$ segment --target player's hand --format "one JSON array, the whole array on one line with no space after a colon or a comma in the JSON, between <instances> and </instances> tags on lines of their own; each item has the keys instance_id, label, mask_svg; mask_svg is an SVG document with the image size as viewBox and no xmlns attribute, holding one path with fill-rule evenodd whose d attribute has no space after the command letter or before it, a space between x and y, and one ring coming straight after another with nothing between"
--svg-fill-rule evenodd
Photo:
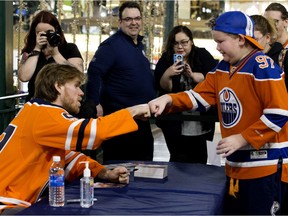
<instances>
[{"instance_id":1,"label":"player's hand","mask_svg":"<svg viewBox=\"0 0 288 216\"><path fill-rule=\"evenodd\" d=\"M98 178L110 181L111 182L117 182L125 184L128 184L129 182L129 172L126 167L122 166L118 166L112 170L105 168L100 171L97 176Z\"/></svg>"},{"instance_id":2,"label":"player's hand","mask_svg":"<svg viewBox=\"0 0 288 216\"><path fill-rule=\"evenodd\" d=\"M156 117L162 114L162 113L167 105L171 105L172 101L172 97L167 94L166 95L162 95L162 96L150 101L148 104L150 108L150 112Z\"/></svg>"},{"instance_id":3,"label":"player's hand","mask_svg":"<svg viewBox=\"0 0 288 216\"><path fill-rule=\"evenodd\" d=\"M133 118L138 119L146 120L150 117L151 117L149 105L148 107L148 104L139 104L141 105L137 105L130 107L128 107L127 110L129 111Z\"/></svg>"},{"instance_id":4,"label":"player's hand","mask_svg":"<svg viewBox=\"0 0 288 216\"><path fill-rule=\"evenodd\" d=\"M124 184L128 184L129 182L129 172L126 167L121 166L119 166L110 171L110 177L111 181L118 181L120 183Z\"/></svg>"}]
</instances>

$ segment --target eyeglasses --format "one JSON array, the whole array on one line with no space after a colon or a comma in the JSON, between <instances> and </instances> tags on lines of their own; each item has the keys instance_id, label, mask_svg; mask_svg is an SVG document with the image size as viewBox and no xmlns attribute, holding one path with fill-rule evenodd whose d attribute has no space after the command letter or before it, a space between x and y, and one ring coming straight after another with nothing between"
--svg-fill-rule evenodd
<instances>
[{"instance_id":1,"label":"eyeglasses","mask_svg":"<svg viewBox=\"0 0 288 216\"><path fill-rule=\"evenodd\" d=\"M128 23L130 23L134 21L132 20L137 21L141 21L142 19L142 17L140 16L138 16L133 18L131 17L122 18L121 20L123 20Z\"/></svg>"},{"instance_id":2,"label":"eyeglasses","mask_svg":"<svg viewBox=\"0 0 288 216\"><path fill-rule=\"evenodd\" d=\"M187 40L183 40L179 42L175 41L173 45L175 46L173 47L178 47L180 45L183 47L187 46L189 41L191 40L189 39Z\"/></svg>"}]
</instances>

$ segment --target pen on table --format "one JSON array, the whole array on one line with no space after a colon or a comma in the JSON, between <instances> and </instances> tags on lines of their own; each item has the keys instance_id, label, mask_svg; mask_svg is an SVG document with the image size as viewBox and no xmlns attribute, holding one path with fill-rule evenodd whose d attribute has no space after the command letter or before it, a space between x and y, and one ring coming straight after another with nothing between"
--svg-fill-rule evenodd
<instances>
[{"instance_id":1,"label":"pen on table","mask_svg":"<svg viewBox=\"0 0 288 216\"><path fill-rule=\"evenodd\" d=\"M139 168L135 168L131 169L128 169L128 170L130 173L133 172L137 171L138 169Z\"/></svg>"},{"instance_id":2,"label":"pen on table","mask_svg":"<svg viewBox=\"0 0 288 216\"><path fill-rule=\"evenodd\" d=\"M70 203L75 203L79 202L79 204L81 200L79 199L69 199L68 201L67 199L67 204ZM97 201L97 198L93 198L93 201Z\"/></svg>"}]
</instances>

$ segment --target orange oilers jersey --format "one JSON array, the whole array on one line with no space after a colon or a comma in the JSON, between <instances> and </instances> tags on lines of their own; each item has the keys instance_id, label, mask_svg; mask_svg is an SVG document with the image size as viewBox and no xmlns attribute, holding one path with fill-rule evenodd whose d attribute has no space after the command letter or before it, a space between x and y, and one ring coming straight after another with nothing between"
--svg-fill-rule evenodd
<instances>
[{"instance_id":1,"label":"orange oilers jersey","mask_svg":"<svg viewBox=\"0 0 288 216\"><path fill-rule=\"evenodd\" d=\"M231 135L241 133L250 145L235 152L226 159L226 174L230 177L237 179L251 179L266 176L276 172L278 162L279 158L283 158L282 181L288 182L288 126L287 122L288 118L288 97L283 78L283 71L274 63L272 59L261 52L253 51L237 65L233 67L227 62L221 61L214 70L208 73L204 81L200 83L192 90L176 94L171 94L173 105L168 112L177 111L180 109L188 109L204 111L210 108L210 106L217 106L222 136L224 138Z\"/></svg>"},{"instance_id":2,"label":"orange oilers jersey","mask_svg":"<svg viewBox=\"0 0 288 216\"><path fill-rule=\"evenodd\" d=\"M98 148L102 141L112 137L137 130L137 125L128 111L124 109L109 115L95 119L78 119L72 116L61 107L42 101L44 100L35 99L25 104L0 137L0 209L10 207L17 205L28 206L36 201L43 190L48 181L49 171L53 155L57 155L61 156L62 163L65 164L65 179L71 181L81 176L85 167L83 164L79 165L79 161L90 160L89 166L94 177L103 169L102 165L80 153L72 150L77 150L94 149Z\"/></svg>"}]
</instances>

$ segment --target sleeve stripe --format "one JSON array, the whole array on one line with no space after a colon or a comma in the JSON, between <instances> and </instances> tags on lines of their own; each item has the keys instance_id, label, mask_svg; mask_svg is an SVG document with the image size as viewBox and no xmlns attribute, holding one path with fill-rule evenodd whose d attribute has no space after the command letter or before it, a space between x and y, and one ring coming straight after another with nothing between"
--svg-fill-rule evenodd
<instances>
[{"instance_id":1,"label":"sleeve stripe","mask_svg":"<svg viewBox=\"0 0 288 216\"><path fill-rule=\"evenodd\" d=\"M89 140L87 145L87 149L92 150L95 142L97 131L97 119L92 119L91 125L90 134Z\"/></svg>"},{"instance_id":2,"label":"sleeve stripe","mask_svg":"<svg viewBox=\"0 0 288 216\"><path fill-rule=\"evenodd\" d=\"M65 144L65 150L70 150L71 143L73 136L74 128L84 120L85 119L80 119L72 123L68 129L67 136Z\"/></svg>"},{"instance_id":3,"label":"sleeve stripe","mask_svg":"<svg viewBox=\"0 0 288 216\"><path fill-rule=\"evenodd\" d=\"M288 111L287 110L279 109L264 109L264 114L276 114L286 116L288 117Z\"/></svg>"},{"instance_id":4,"label":"sleeve stripe","mask_svg":"<svg viewBox=\"0 0 288 216\"><path fill-rule=\"evenodd\" d=\"M280 133L281 127L279 127L271 122L272 121L269 121L265 115L262 115L260 119L262 120L265 125L274 131L278 133L279 131Z\"/></svg>"},{"instance_id":5,"label":"sleeve stripe","mask_svg":"<svg viewBox=\"0 0 288 216\"><path fill-rule=\"evenodd\" d=\"M201 96L201 95L196 92L192 90L187 91L189 92L188 94L191 100L193 104L193 111L194 109L194 105L196 110L198 108L199 111L204 111L206 112L210 107L210 106ZM190 96L192 95L189 95L189 93L192 94L193 97Z\"/></svg>"},{"instance_id":6,"label":"sleeve stripe","mask_svg":"<svg viewBox=\"0 0 288 216\"><path fill-rule=\"evenodd\" d=\"M72 158L74 154L75 156L76 152L74 151L70 151L69 153L65 155L65 161L69 160L71 156Z\"/></svg>"},{"instance_id":7,"label":"sleeve stripe","mask_svg":"<svg viewBox=\"0 0 288 216\"><path fill-rule=\"evenodd\" d=\"M192 90L188 90L190 91L185 91L185 92L189 97L193 105L192 111L193 110L194 111L198 108L198 104L192 92Z\"/></svg>"},{"instance_id":8,"label":"sleeve stripe","mask_svg":"<svg viewBox=\"0 0 288 216\"><path fill-rule=\"evenodd\" d=\"M90 119L85 119L81 124L80 128L78 132L78 137L76 145L76 151L81 151L82 149L82 145L84 137L84 132L86 127L89 122Z\"/></svg>"},{"instance_id":9,"label":"sleeve stripe","mask_svg":"<svg viewBox=\"0 0 288 216\"><path fill-rule=\"evenodd\" d=\"M83 156L85 154L81 153L77 155L69 164L66 168L65 171L65 180L66 178L69 174L72 169L77 161L78 161L79 157Z\"/></svg>"}]
</instances>

